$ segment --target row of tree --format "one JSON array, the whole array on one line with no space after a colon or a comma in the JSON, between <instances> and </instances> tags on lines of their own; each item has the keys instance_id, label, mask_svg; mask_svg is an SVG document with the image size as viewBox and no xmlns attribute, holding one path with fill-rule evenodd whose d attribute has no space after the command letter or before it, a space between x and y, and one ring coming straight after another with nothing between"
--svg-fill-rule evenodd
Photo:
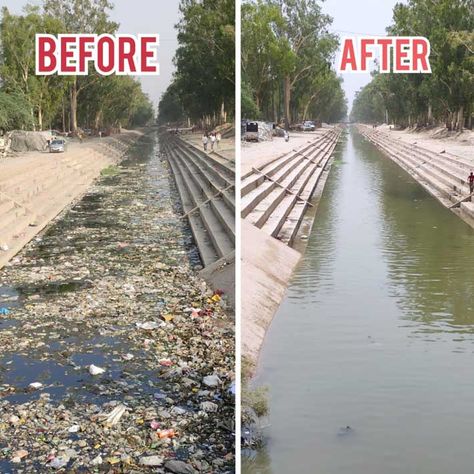
<instances>
[{"instance_id":1,"label":"row of tree","mask_svg":"<svg viewBox=\"0 0 474 474\"><path fill-rule=\"evenodd\" d=\"M158 118L161 123L187 121L200 122L207 125L226 122L234 115L235 101L235 0L181 0L180 7L181 19L177 25L179 46L174 59L176 71L172 82L161 98Z\"/></svg>"},{"instance_id":2,"label":"row of tree","mask_svg":"<svg viewBox=\"0 0 474 474\"><path fill-rule=\"evenodd\" d=\"M278 122L283 118L287 125L292 122L313 119L329 122L336 121L346 116L347 106L341 82L331 65L338 46L338 37L327 30L333 19L322 12L320 0L259 0L242 3L242 116L250 118L261 118Z\"/></svg>"},{"instance_id":3,"label":"row of tree","mask_svg":"<svg viewBox=\"0 0 474 474\"><path fill-rule=\"evenodd\" d=\"M57 34L62 33L116 33L118 24L109 20L108 12L114 7L108 0L44 0L42 7L26 6L23 15L12 15L4 6L0 25L0 128L5 129L21 128L26 129L60 129L77 134L79 127L95 129L124 126L130 127L143 125L153 118L154 113L152 104L142 90L139 82L128 76L101 76L90 68L88 76L35 76L35 33Z\"/></svg>"},{"instance_id":4,"label":"row of tree","mask_svg":"<svg viewBox=\"0 0 474 474\"><path fill-rule=\"evenodd\" d=\"M359 91L354 102L350 118L355 121L366 122L393 123L400 126L423 126L444 123L449 130L472 129L472 116L474 112L474 5L472 0L410 0L405 4L398 3L393 9L393 24L386 30L390 35L417 36L424 36L429 39L431 46L430 62L432 74L374 74L371 82Z\"/></svg>"}]
</instances>

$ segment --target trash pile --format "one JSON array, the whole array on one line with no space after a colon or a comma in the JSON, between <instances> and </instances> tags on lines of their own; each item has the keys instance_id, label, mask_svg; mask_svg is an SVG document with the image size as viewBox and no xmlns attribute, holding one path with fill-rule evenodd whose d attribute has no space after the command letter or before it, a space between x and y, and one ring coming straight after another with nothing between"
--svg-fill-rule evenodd
<instances>
[{"instance_id":1,"label":"trash pile","mask_svg":"<svg viewBox=\"0 0 474 474\"><path fill-rule=\"evenodd\" d=\"M16 130L12 132L10 139L12 141L10 146L12 150L17 152L36 151L43 151L47 145L47 141L51 139L51 131L26 131Z\"/></svg>"},{"instance_id":2,"label":"trash pile","mask_svg":"<svg viewBox=\"0 0 474 474\"><path fill-rule=\"evenodd\" d=\"M186 221L180 218L179 199L166 163L161 161L154 136L145 136L134 147L115 175L102 177L83 199L63 214L0 272L0 472L123 472L222 473L234 471L234 324L225 315L226 296L212 291L197 276L199 261Z\"/></svg>"}]
</instances>

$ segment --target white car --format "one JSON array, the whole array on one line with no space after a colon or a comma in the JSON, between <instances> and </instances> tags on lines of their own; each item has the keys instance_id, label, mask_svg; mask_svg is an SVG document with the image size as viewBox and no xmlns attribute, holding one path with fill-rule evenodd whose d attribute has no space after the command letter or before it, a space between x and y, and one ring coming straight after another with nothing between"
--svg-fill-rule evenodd
<instances>
[{"instance_id":1,"label":"white car","mask_svg":"<svg viewBox=\"0 0 474 474\"><path fill-rule=\"evenodd\" d=\"M302 126L302 130L305 131L314 131L316 127L315 126L314 122L310 121L305 121Z\"/></svg>"}]
</instances>

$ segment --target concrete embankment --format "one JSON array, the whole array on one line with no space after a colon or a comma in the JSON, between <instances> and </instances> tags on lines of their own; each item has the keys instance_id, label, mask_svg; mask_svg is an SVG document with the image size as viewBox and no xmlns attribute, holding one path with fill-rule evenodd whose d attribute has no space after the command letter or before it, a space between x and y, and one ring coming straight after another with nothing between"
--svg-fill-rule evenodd
<instances>
[{"instance_id":1,"label":"concrete embankment","mask_svg":"<svg viewBox=\"0 0 474 474\"><path fill-rule=\"evenodd\" d=\"M0 246L0 268L6 264L12 257L68 205L83 194L104 168L120 161L132 143L142 136L142 132L126 131L121 134L101 139L95 139L81 143L70 143L66 152L59 154L52 154L45 152L30 152L23 155L5 159L0 162Z\"/></svg>"},{"instance_id":2,"label":"concrete embankment","mask_svg":"<svg viewBox=\"0 0 474 474\"><path fill-rule=\"evenodd\" d=\"M200 275L209 282L213 288L222 290L227 297L230 304L234 308L235 282L235 252L235 170L232 162L217 153L205 153L192 144L170 133L163 133L160 137L160 148L168 160L181 198L184 215L188 220L204 267Z\"/></svg>"},{"instance_id":3,"label":"concrete embankment","mask_svg":"<svg viewBox=\"0 0 474 474\"><path fill-rule=\"evenodd\" d=\"M302 254L292 248L298 239L300 227L307 210L314 205L313 196L321 191L328 173L331 159L341 133L340 128L329 128L318 131L313 140L255 168L242 177L241 189L242 243L242 330L243 354L255 362L267 329L282 300L292 273Z\"/></svg>"},{"instance_id":4,"label":"concrete embankment","mask_svg":"<svg viewBox=\"0 0 474 474\"><path fill-rule=\"evenodd\" d=\"M469 187L467 180L470 171L474 169L474 164L466 158L458 156L444 149L440 152L436 152L412 143L391 137L389 132L376 129L366 125L358 124L357 128L360 133L381 150L401 167L408 172L426 189L444 205L451 209L470 225L474 227L474 202L465 201L469 195Z\"/></svg>"}]
</instances>

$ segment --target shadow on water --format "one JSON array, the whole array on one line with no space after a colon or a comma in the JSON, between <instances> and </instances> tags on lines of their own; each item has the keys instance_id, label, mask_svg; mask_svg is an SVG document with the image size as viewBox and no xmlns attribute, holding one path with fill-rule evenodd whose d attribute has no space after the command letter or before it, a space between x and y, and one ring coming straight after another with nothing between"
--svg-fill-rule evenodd
<instances>
[{"instance_id":1,"label":"shadow on water","mask_svg":"<svg viewBox=\"0 0 474 474\"><path fill-rule=\"evenodd\" d=\"M342 148L342 160L333 167L324 192L305 254L292 279L286 297L272 323L261 355L258 382L270 386L270 425L267 431L269 442L265 452L255 455L245 472L278 474L288 472L342 474L405 474L410 471L422 474L466 473L472 471L471 423L465 414L470 412L474 395L474 380L471 376L474 347L474 275L471 264L474 253L474 231L432 197L410 176L353 130ZM351 426L348 437L338 435L345 426Z\"/></svg>"}]
</instances>

